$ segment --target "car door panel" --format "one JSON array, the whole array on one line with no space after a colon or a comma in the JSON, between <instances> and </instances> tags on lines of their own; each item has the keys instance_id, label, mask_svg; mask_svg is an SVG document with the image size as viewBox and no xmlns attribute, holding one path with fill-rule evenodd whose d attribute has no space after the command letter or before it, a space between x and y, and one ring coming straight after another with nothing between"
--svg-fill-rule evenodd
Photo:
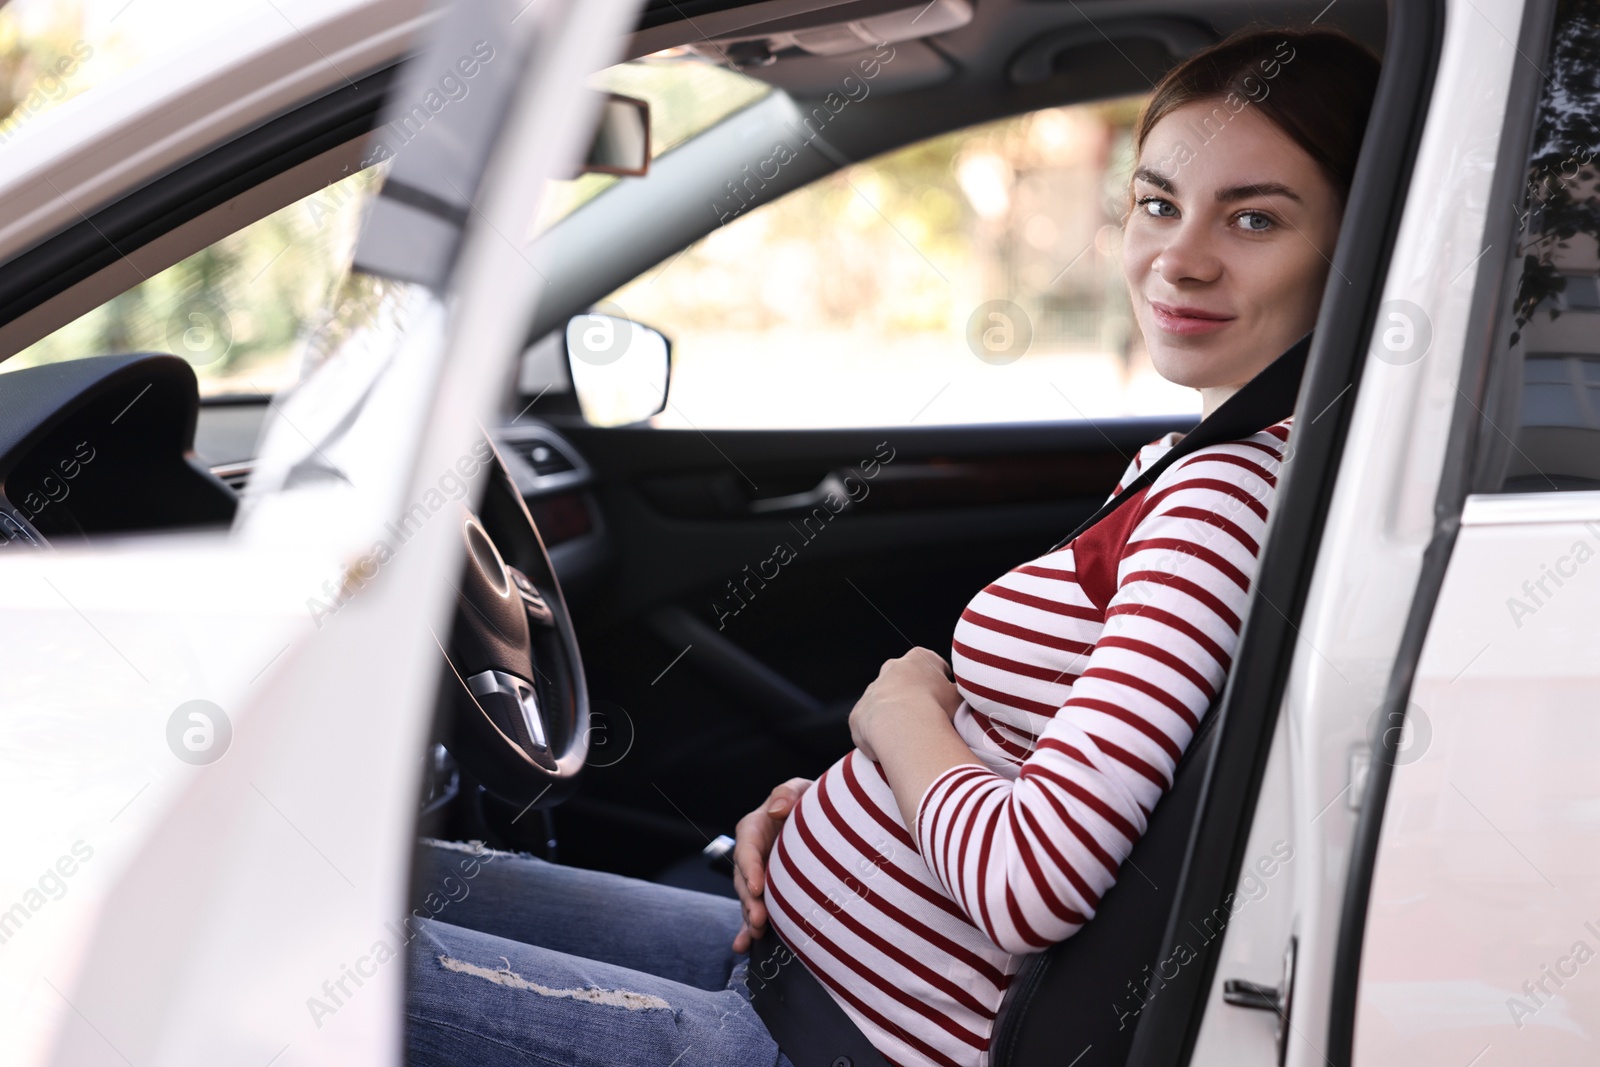
<instances>
[{"instance_id":1,"label":"car door panel","mask_svg":"<svg viewBox=\"0 0 1600 1067\"><path fill-rule=\"evenodd\" d=\"M565 860L647 876L683 854L686 845L727 831L780 780L816 774L849 748L848 711L884 661L920 644L948 655L951 630L967 600L1001 573L1044 552L1101 504L1138 448L1172 430L1192 428L1192 415L1085 422L850 429L689 431L561 425L560 430L594 472L593 495L607 539L606 573L574 603L592 695L628 755L611 765L593 766L582 794L556 813ZM697 828L695 839L660 833L661 813Z\"/></svg>"},{"instance_id":2,"label":"car door panel","mask_svg":"<svg viewBox=\"0 0 1600 1067\"><path fill-rule=\"evenodd\" d=\"M1600 683L1592 650L1600 636L1592 562L1600 543L1600 492L1470 497L1436 606L1396 750L1366 925L1357 1014L1356 1049L1358 1062L1406 1062L1420 1056L1469 1060L1491 1044L1506 1061L1561 1065L1594 1062L1593 1022L1600 1017L1600 990L1588 967L1600 943L1593 901L1600 890L1600 835L1595 822L1590 754L1600 736L1592 709Z\"/></svg>"}]
</instances>

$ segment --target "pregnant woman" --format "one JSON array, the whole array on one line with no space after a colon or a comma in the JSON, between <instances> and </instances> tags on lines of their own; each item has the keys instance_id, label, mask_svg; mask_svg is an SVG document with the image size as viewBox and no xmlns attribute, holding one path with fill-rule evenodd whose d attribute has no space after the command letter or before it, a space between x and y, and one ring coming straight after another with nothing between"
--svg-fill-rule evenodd
<instances>
[{"instance_id":1,"label":"pregnant woman","mask_svg":"<svg viewBox=\"0 0 1600 1067\"><path fill-rule=\"evenodd\" d=\"M976 594L955 625L950 660L921 647L885 664L850 715L855 748L814 782L785 782L738 826L735 880L740 902L453 845L426 847L419 882L461 885L443 917L419 923L410 945L409 1050L412 1064L786 1065L743 991L747 951L771 926L891 1064L975 1067L984 1062L1001 996L1022 955L1043 950L1089 923L1227 677L1290 428L1288 418L1249 437L1194 449L1074 541L1013 569ZM1139 121L1122 252L1128 291L1154 367L1168 380L1199 390L1207 416L1314 326L1377 76L1377 58L1335 32L1262 31L1233 38L1186 60L1163 79ZM1178 443L1172 433L1134 456L1117 491Z\"/></svg>"}]
</instances>

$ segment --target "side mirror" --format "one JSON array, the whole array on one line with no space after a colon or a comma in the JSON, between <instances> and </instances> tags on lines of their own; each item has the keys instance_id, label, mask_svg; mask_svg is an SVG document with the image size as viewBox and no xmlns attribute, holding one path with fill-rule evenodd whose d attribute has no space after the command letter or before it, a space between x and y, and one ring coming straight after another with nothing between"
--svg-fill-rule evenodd
<instances>
[{"instance_id":1,"label":"side mirror","mask_svg":"<svg viewBox=\"0 0 1600 1067\"><path fill-rule=\"evenodd\" d=\"M580 174L594 173L627 176L645 176L650 162L650 109L647 101L607 92L601 107L599 123L586 160L580 169Z\"/></svg>"},{"instance_id":2,"label":"side mirror","mask_svg":"<svg viewBox=\"0 0 1600 1067\"><path fill-rule=\"evenodd\" d=\"M593 426L615 426L642 422L665 408L670 372L670 341L659 331L625 318L599 312L574 315L566 325L566 349L573 385L584 419Z\"/></svg>"}]
</instances>

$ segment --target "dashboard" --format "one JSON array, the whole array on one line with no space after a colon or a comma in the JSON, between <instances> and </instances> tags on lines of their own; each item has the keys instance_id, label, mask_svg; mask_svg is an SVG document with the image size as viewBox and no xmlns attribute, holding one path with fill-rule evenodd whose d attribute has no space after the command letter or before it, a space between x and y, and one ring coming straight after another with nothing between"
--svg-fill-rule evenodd
<instances>
[{"instance_id":1,"label":"dashboard","mask_svg":"<svg viewBox=\"0 0 1600 1067\"><path fill-rule=\"evenodd\" d=\"M87 358L0 373L0 546L66 544L108 534L227 526L253 468L254 452L270 407L269 398L232 398L201 404L193 370L184 360L168 354L148 353ZM581 587L601 569L606 555L604 523L592 495L593 471L570 442L544 423L515 419L491 435L543 538L562 584Z\"/></svg>"},{"instance_id":2,"label":"dashboard","mask_svg":"<svg viewBox=\"0 0 1600 1067\"><path fill-rule=\"evenodd\" d=\"M237 506L236 493L195 459L192 446L199 409L193 370L180 358L162 354L132 354L87 358L9 372L0 381L0 544L40 544L80 542L90 536L143 530L224 526L232 520Z\"/></svg>"}]
</instances>

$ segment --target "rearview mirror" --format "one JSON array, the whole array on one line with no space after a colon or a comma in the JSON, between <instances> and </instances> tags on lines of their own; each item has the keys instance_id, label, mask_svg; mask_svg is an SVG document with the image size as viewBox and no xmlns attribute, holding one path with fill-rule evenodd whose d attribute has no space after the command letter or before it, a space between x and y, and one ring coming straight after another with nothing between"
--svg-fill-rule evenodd
<instances>
[{"instance_id":1,"label":"rearview mirror","mask_svg":"<svg viewBox=\"0 0 1600 1067\"><path fill-rule=\"evenodd\" d=\"M641 177L647 173L650 161L650 111L648 102L608 92L601 106L599 123L586 160L579 172Z\"/></svg>"},{"instance_id":2,"label":"rearview mirror","mask_svg":"<svg viewBox=\"0 0 1600 1067\"><path fill-rule=\"evenodd\" d=\"M670 371L670 341L659 331L619 316L598 312L575 315L566 324L566 347L573 385L584 420L594 426L614 426L642 422L665 408Z\"/></svg>"}]
</instances>

